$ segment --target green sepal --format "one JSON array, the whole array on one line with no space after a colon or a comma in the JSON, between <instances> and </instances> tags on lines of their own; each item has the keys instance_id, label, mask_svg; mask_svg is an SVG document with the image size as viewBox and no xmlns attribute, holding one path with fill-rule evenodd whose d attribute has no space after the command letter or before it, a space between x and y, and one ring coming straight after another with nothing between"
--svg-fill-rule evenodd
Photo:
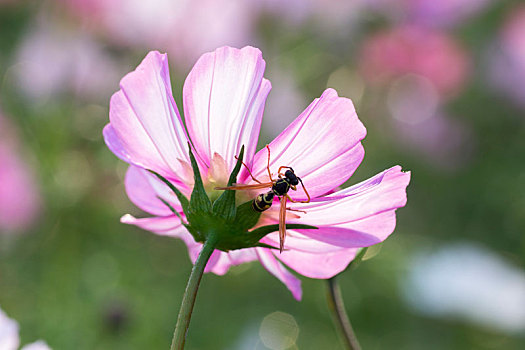
<instances>
[{"instance_id":1,"label":"green sepal","mask_svg":"<svg viewBox=\"0 0 525 350\"><path fill-rule=\"evenodd\" d=\"M188 231L193 237L196 242L204 243L207 238L207 235L202 231L198 229L193 225L192 226L191 222L188 224L183 224L186 228Z\"/></svg>"},{"instance_id":2,"label":"green sepal","mask_svg":"<svg viewBox=\"0 0 525 350\"><path fill-rule=\"evenodd\" d=\"M190 204L188 200L171 182L158 173L152 170L147 170L156 176L163 182L174 192L182 206L183 212L188 213L190 206ZM173 209L170 205L170 210ZM167 203L163 201L165 205Z\"/></svg>"},{"instance_id":3,"label":"green sepal","mask_svg":"<svg viewBox=\"0 0 525 350\"><path fill-rule=\"evenodd\" d=\"M263 243L260 243L260 242L256 244L255 247L267 248L270 249L279 250L279 248Z\"/></svg>"},{"instance_id":4,"label":"green sepal","mask_svg":"<svg viewBox=\"0 0 525 350\"><path fill-rule=\"evenodd\" d=\"M179 212L176 211L171 205L171 204L159 196L157 196L158 199L169 208L171 212L177 216L181 221L183 223L182 217Z\"/></svg>"},{"instance_id":5,"label":"green sepal","mask_svg":"<svg viewBox=\"0 0 525 350\"><path fill-rule=\"evenodd\" d=\"M190 207L192 213L211 213L211 202L207 195L205 190L203 184L198 165L194 156L191 149L191 144L188 142L190 160L193 171L194 177L194 187L190 199ZM185 211L186 215L189 213Z\"/></svg>"},{"instance_id":6,"label":"green sepal","mask_svg":"<svg viewBox=\"0 0 525 350\"><path fill-rule=\"evenodd\" d=\"M235 223L231 226L232 230L222 232L222 238L218 243L216 249L225 251L253 247L276 248L259 242L266 235L279 229L279 225L269 225L258 228L252 231L244 231L239 230L239 226L235 226ZM286 224L287 229L317 229L317 227L299 224Z\"/></svg>"},{"instance_id":7,"label":"green sepal","mask_svg":"<svg viewBox=\"0 0 525 350\"><path fill-rule=\"evenodd\" d=\"M347 268L348 269L354 270L359 266L363 259L368 249L368 247L363 247L365 248L361 248L349 265Z\"/></svg>"},{"instance_id":8,"label":"green sepal","mask_svg":"<svg viewBox=\"0 0 525 350\"><path fill-rule=\"evenodd\" d=\"M236 217L235 194L235 190L225 190L217 200L213 203L212 210L213 214L222 217L227 221L231 221ZM241 148L236 164L229 178L227 185L228 187L233 185L237 181L237 176L241 168L244 152L244 144Z\"/></svg>"},{"instance_id":9,"label":"green sepal","mask_svg":"<svg viewBox=\"0 0 525 350\"><path fill-rule=\"evenodd\" d=\"M158 199L169 208L171 212L177 216L180 220L182 225L191 233L191 227L189 224L185 223L181 216L179 212L178 212L172 207L170 203L169 203L165 200L159 196L157 196ZM193 236L193 233L192 234Z\"/></svg>"},{"instance_id":10,"label":"green sepal","mask_svg":"<svg viewBox=\"0 0 525 350\"><path fill-rule=\"evenodd\" d=\"M256 225L261 215L261 212L255 211L252 206L252 200L239 205L236 209L236 216L233 225L239 228L243 232L247 231Z\"/></svg>"}]
</instances>

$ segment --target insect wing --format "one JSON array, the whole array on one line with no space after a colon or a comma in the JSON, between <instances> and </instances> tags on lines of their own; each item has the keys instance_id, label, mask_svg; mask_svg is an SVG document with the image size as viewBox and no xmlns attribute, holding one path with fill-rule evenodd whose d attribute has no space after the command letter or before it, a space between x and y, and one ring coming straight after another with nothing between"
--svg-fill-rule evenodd
<instances>
[{"instance_id":1,"label":"insect wing","mask_svg":"<svg viewBox=\"0 0 525 350\"><path fill-rule=\"evenodd\" d=\"M279 226L280 248L281 254L284 248L284 243L286 236L286 207L287 197L283 195L280 199L280 205L279 222Z\"/></svg>"},{"instance_id":2,"label":"insect wing","mask_svg":"<svg viewBox=\"0 0 525 350\"><path fill-rule=\"evenodd\" d=\"M236 184L232 186L226 187L216 187L213 189L218 190L238 190L263 189L272 187L273 183L272 182L268 182L266 183L256 184L250 185L240 184Z\"/></svg>"}]
</instances>

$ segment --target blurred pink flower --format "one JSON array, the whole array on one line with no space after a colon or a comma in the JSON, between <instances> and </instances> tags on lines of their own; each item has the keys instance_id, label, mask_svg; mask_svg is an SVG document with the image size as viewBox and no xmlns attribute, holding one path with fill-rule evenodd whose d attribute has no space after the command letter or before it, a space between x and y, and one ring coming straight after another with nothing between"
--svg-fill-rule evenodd
<instances>
[{"instance_id":1,"label":"blurred pink flower","mask_svg":"<svg viewBox=\"0 0 525 350\"><path fill-rule=\"evenodd\" d=\"M525 107L525 7L523 5L513 9L507 18L505 23L500 33L499 43L494 47L489 58L489 77L492 85L501 91L505 96L510 98L523 107Z\"/></svg>"},{"instance_id":2,"label":"blurred pink flower","mask_svg":"<svg viewBox=\"0 0 525 350\"><path fill-rule=\"evenodd\" d=\"M103 51L102 47L86 34L72 31L62 28L51 19L41 17L38 22L24 37L16 55L16 62L19 68L15 70L15 76L22 92L32 99L45 100L52 96L63 94L73 94L91 100L108 95L122 73L114 61L107 53ZM99 74L92 74L95 70Z\"/></svg>"},{"instance_id":3,"label":"blurred pink flower","mask_svg":"<svg viewBox=\"0 0 525 350\"><path fill-rule=\"evenodd\" d=\"M473 153L474 145L473 134L466 124L457 119L443 114L438 94L433 84L427 79L419 75L409 74L396 79L388 86L385 99L389 117L385 125L389 125L393 128L386 128L385 137L391 137L392 141L406 148L406 150L419 156L431 165L446 170L453 170L465 165Z\"/></svg>"},{"instance_id":4,"label":"blurred pink flower","mask_svg":"<svg viewBox=\"0 0 525 350\"><path fill-rule=\"evenodd\" d=\"M400 76L408 74L415 74L425 77L433 84L440 95L446 97L458 93L463 86L468 76L470 65L469 58L465 50L450 37L443 33L415 26L403 26L379 32L369 37L361 49L360 62L360 69L365 78L372 84L385 84Z\"/></svg>"},{"instance_id":5,"label":"blurred pink flower","mask_svg":"<svg viewBox=\"0 0 525 350\"><path fill-rule=\"evenodd\" d=\"M217 194L212 188L225 185L241 147L245 146L245 161L255 177L267 181L267 149L255 152L266 98L271 88L270 82L264 78L265 63L259 50L251 47L240 49L224 47L201 56L187 78L183 90L183 103L187 132L184 127L172 95L166 55L151 51L136 69L123 78L118 92L113 95L110 105L110 123L104 129L105 144L121 159L131 164L126 177L126 187L129 198L139 207L155 216L141 220L125 214L121 222L135 225L159 234L182 238L188 246L191 259L195 260L202 246L188 233L179 220L157 197L164 198L180 213L181 207L174 194L144 168L154 170L171 181L188 197L192 189L193 183L186 142L191 138L199 164L205 187L212 198ZM359 120L350 99L339 97L334 90L328 89L317 99L274 140L269 144L272 154L270 167L275 173L280 165L292 166L312 197L312 202L304 204L294 203L293 208L307 213L288 213L287 222L315 225L319 230L289 230L284 252L280 255L276 249L248 248L226 252L217 250L212 255L205 270L221 275L227 272L230 266L257 260L290 289L295 298L300 299L302 294L299 280L283 266L281 262L301 274L313 278L329 278L345 269L359 248L379 243L391 234L395 226L395 210L405 205L410 173L404 173L399 166L388 169L368 180L340 191L332 192L350 177L363 159L364 151L360 141L365 137L366 130ZM272 207L263 213L258 225L277 223L279 218L279 204L277 200ZM265 236L260 242L279 248L279 237L277 232ZM238 177L238 183L254 183L244 167ZM237 191L238 199L246 201L254 198L257 192ZM302 190L291 193L294 199L306 199Z\"/></svg>"},{"instance_id":6,"label":"blurred pink flower","mask_svg":"<svg viewBox=\"0 0 525 350\"><path fill-rule=\"evenodd\" d=\"M470 18L484 9L493 1L491 0L396 0L371 0L369 5L376 10L385 14L395 19L424 26L441 27L446 27L458 24Z\"/></svg>"},{"instance_id":7,"label":"blurred pink flower","mask_svg":"<svg viewBox=\"0 0 525 350\"><path fill-rule=\"evenodd\" d=\"M425 119L413 124L402 122L395 119L391 120L398 137L397 141L409 150L421 156L431 165L443 169L454 170L465 166L472 156L475 146L472 132L465 123L458 119L438 113L437 113Z\"/></svg>"},{"instance_id":8,"label":"blurred pink flower","mask_svg":"<svg viewBox=\"0 0 525 350\"><path fill-rule=\"evenodd\" d=\"M68 4L75 14L83 20L88 28L110 38L117 44L138 48L157 47L167 51L175 60L175 64L180 68L186 69L203 53L222 45L243 46L253 41L255 23L260 6L257 1L231 0L224 2L212 0L152 0L148 1L138 0L58 0Z\"/></svg>"},{"instance_id":9,"label":"blurred pink flower","mask_svg":"<svg viewBox=\"0 0 525 350\"><path fill-rule=\"evenodd\" d=\"M38 215L40 207L40 197L32 173L27 165L22 159L18 151L19 146L18 142L15 138L15 131L0 114L0 233L10 233L25 230L33 223Z\"/></svg>"},{"instance_id":10,"label":"blurred pink flower","mask_svg":"<svg viewBox=\"0 0 525 350\"><path fill-rule=\"evenodd\" d=\"M20 344L19 329L18 323L15 320L11 319L5 314L0 307L0 350L17 350ZM46 343L40 340L33 343L24 346L19 350L50 350Z\"/></svg>"}]
</instances>

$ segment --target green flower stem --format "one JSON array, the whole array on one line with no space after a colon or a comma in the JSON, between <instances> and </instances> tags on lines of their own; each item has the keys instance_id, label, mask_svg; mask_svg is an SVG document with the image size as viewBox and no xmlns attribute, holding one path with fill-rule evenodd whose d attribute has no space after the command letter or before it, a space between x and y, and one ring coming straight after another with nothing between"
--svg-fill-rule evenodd
<instances>
[{"instance_id":1,"label":"green flower stem","mask_svg":"<svg viewBox=\"0 0 525 350\"><path fill-rule=\"evenodd\" d=\"M327 280L328 284L328 291L327 295L329 308L334 322L339 331L341 339L349 350L360 350L361 348L357 339L346 312L339 285L336 279L337 275Z\"/></svg>"},{"instance_id":2,"label":"green flower stem","mask_svg":"<svg viewBox=\"0 0 525 350\"><path fill-rule=\"evenodd\" d=\"M207 263L217 244L217 239L216 235L211 234L205 242L201 251L192 269L183 298L176 325L170 349L173 350L182 350L184 347L186 336L190 321L197 293L204 270Z\"/></svg>"}]
</instances>

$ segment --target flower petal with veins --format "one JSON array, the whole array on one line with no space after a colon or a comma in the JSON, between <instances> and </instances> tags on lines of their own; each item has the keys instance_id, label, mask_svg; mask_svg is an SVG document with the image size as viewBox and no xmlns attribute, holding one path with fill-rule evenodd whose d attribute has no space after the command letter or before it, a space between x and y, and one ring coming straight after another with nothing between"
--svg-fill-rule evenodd
<instances>
[{"instance_id":1,"label":"flower petal with veins","mask_svg":"<svg viewBox=\"0 0 525 350\"><path fill-rule=\"evenodd\" d=\"M291 268L302 275L312 278L326 279L330 278L343 271L354 258L358 250L356 247L351 249L345 249L329 253L319 254L303 252L296 250L288 250L278 254L275 251L274 254L278 259Z\"/></svg>"},{"instance_id":2,"label":"flower petal with veins","mask_svg":"<svg viewBox=\"0 0 525 350\"><path fill-rule=\"evenodd\" d=\"M121 81L120 85L121 89L112 96L110 104L110 124L103 130L106 143L111 150L122 159L132 164L148 169L154 170L170 178L179 180L183 183L189 180L179 176L184 174L180 160L189 162L187 147L188 139L171 92L171 86L167 61L167 56L154 51L149 53L135 71L125 76Z\"/></svg>"},{"instance_id":3,"label":"flower petal with veins","mask_svg":"<svg viewBox=\"0 0 525 350\"><path fill-rule=\"evenodd\" d=\"M236 161L234 157L238 155L241 146L245 145L245 162L249 164L255 152L266 98L271 88L270 82L263 78L265 63L259 50L252 47L246 47L240 50L227 47L222 47L211 53L204 54L197 62L187 78L183 90L184 109L188 131L197 151L207 165L210 165L212 157L215 152L221 155L228 165L229 169L233 169Z\"/></svg>"},{"instance_id":4,"label":"flower petal with veins","mask_svg":"<svg viewBox=\"0 0 525 350\"><path fill-rule=\"evenodd\" d=\"M280 166L292 166L295 172L303 181L311 197L316 197L324 194L345 182L353 173L362 161L364 154L364 150L360 142L366 136L366 130L358 118L351 100L341 97L332 89L328 89L317 99L274 140L269 145L271 153L270 166L272 172L276 173ZM252 171L256 178L261 177L267 174L267 166L268 154L266 149L262 149L255 156ZM300 188L298 191L293 193L293 198L306 200L306 196Z\"/></svg>"}]
</instances>

